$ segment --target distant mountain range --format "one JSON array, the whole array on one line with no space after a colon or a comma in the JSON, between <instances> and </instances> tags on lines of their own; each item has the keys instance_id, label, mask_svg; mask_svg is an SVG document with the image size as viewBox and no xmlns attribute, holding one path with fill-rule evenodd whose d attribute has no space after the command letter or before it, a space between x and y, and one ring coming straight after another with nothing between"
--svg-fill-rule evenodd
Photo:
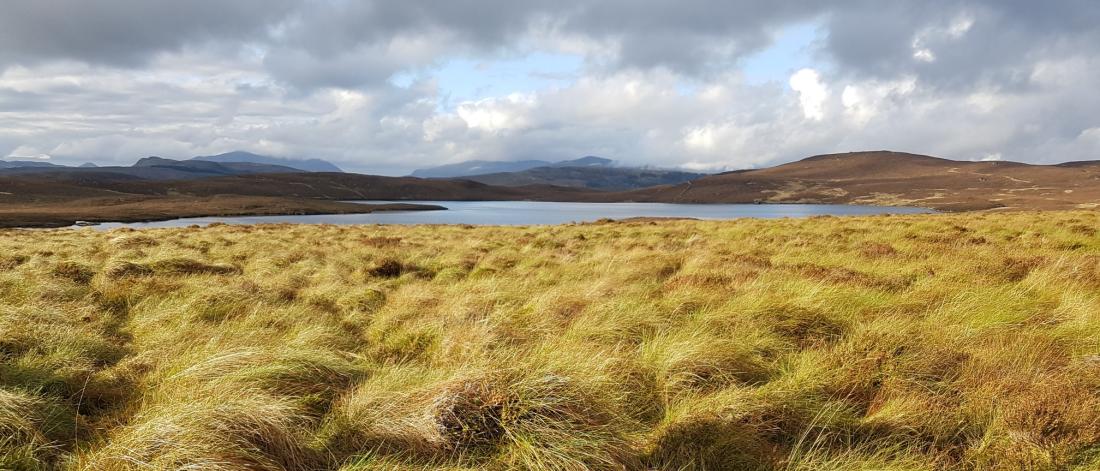
<instances>
[{"instance_id":1,"label":"distant mountain range","mask_svg":"<svg viewBox=\"0 0 1100 471\"><path fill-rule=\"evenodd\" d=\"M411 175L415 177L426 178L450 178L468 176L502 173L520 172L531 169L543 167L609 167L613 164L613 160L592 156L588 156L578 159L553 162L538 160L506 161L492 161L474 160L416 170Z\"/></svg>"},{"instance_id":2,"label":"distant mountain range","mask_svg":"<svg viewBox=\"0 0 1100 471\"><path fill-rule=\"evenodd\" d=\"M248 163L272 165L300 170L310 172L344 172L339 167L327 161L319 159L285 159L261 155L240 151L232 152L210 156L200 156L190 159L196 161L204 161L222 163Z\"/></svg>"},{"instance_id":3,"label":"distant mountain range","mask_svg":"<svg viewBox=\"0 0 1100 471\"><path fill-rule=\"evenodd\" d=\"M956 161L921 155L881 151L816 156L774 167L721 173L674 185L662 185L626 191L597 191L593 189L540 184L513 186L491 185L464 178L385 177L350 173L302 172L286 167L252 163L232 163L146 158L133 167L73 168L21 168L0 170L0 226L56 224L73 220L109 220L96 209L104 205L141 204L143 217L166 218L183 215L248 214L272 214L271 201L250 200L230 210L210 205L229 195L253 198L275 198L288 215L300 211L320 211L314 200L566 201L587 202L752 203L850 204L924 207L948 211L1003 209L1067 209L1100 208L1100 162L1074 162L1055 165L1034 165L1011 162L982 162ZM620 167L563 167L559 169L584 169L582 178ZM548 170L512 172L511 179ZM50 216L52 210L65 212L65 218ZM85 213L71 211L78 203Z\"/></svg>"},{"instance_id":4,"label":"distant mountain range","mask_svg":"<svg viewBox=\"0 0 1100 471\"><path fill-rule=\"evenodd\" d=\"M0 169L25 168L49 168L64 167L58 165L46 162L17 160L11 161L6 161L0 160Z\"/></svg>"},{"instance_id":5,"label":"distant mountain range","mask_svg":"<svg viewBox=\"0 0 1100 471\"><path fill-rule=\"evenodd\" d=\"M140 159L133 166L98 166L92 163L86 163L76 167L72 167L37 161L0 161L0 171L7 173L30 173L55 172L81 174L108 174L154 180L181 180L210 177L252 174L275 173L323 172L344 173L341 169L326 161L318 159L299 160L278 158L243 152L231 152L225 154L195 157L188 160L176 160L153 156Z\"/></svg>"},{"instance_id":6,"label":"distant mountain range","mask_svg":"<svg viewBox=\"0 0 1100 471\"><path fill-rule=\"evenodd\" d=\"M469 161L414 171L412 175L424 178L445 178L469 180L496 186L514 187L533 185L549 185L563 187L583 188L607 191L621 191L661 185L674 185L694 180L706 176L704 174L671 170L614 166L612 160L593 156L556 162L533 160L510 162Z\"/></svg>"},{"instance_id":7,"label":"distant mountain range","mask_svg":"<svg viewBox=\"0 0 1100 471\"><path fill-rule=\"evenodd\" d=\"M591 189L607 191L621 191L663 185L674 185L692 181L707 176L705 174L668 170L620 167L538 167L523 171L470 176L461 178L491 185L511 187L533 185L548 185Z\"/></svg>"}]
</instances>

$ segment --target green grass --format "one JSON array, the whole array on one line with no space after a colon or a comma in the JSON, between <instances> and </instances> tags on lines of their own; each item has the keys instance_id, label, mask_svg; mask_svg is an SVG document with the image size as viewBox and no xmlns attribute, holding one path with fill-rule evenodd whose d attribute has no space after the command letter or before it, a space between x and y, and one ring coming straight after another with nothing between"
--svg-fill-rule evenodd
<instances>
[{"instance_id":1,"label":"green grass","mask_svg":"<svg viewBox=\"0 0 1100 471\"><path fill-rule=\"evenodd\" d=\"M0 231L0 469L425 470L429 469L1066 470L1100 469L1100 213L1070 212L763 220L634 222L544 227L225 226L141 231Z\"/></svg>"}]
</instances>

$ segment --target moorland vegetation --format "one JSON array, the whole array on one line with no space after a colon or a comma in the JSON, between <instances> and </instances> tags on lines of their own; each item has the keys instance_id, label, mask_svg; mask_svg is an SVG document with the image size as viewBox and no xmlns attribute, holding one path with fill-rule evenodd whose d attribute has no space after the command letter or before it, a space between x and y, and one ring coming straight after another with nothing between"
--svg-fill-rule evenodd
<instances>
[{"instance_id":1,"label":"moorland vegetation","mask_svg":"<svg viewBox=\"0 0 1100 471\"><path fill-rule=\"evenodd\" d=\"M725 221L632 221L540 227L263 225L145 230L0 231L0 468L87 470L172 469L234 470L503 469L1015 470L1098 469L1100 456L1100 213L1079 211Z\"/></svg>"}]
</instances>

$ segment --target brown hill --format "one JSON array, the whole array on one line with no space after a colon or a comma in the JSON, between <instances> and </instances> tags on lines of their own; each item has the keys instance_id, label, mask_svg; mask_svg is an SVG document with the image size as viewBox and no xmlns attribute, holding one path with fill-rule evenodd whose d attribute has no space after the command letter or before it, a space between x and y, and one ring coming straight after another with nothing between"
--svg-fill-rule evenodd
<instances>
[{"instance_id":1,"label":"brown hill","mask_svg":"<svg viewBox=\"0 0 1100 471\"><path fill-rule=\"evenodd\" d=\"M0 175L0 203L65 201L82 198L113 196L196 196L239 195L302 198L333 200L575 200L587 192L580 189L533 185L517 187L498 187L472 181L425 179L410 177L391 177L344 173L291 173L244 175L168 181L140 179L129 175L109 173L43 173L20 175Z\"/></svg>"},{"instance_id":2,"label":"brown hill","mask_svg":"<svg viewBox=\"0 0 1100 471\"><path fill-rule=\"evenodd\" d=\"M1057 165L1033 165L1009 162L964 162L913 154L881 151L816 156L771 168L730 172L706 177L678 185L668 185L623 192L606 192L546 185L503 187L465 180L388 177L343 173L291 173L239 175L178 180L159 180L108 171L88 172L0 173L0 227L69 224L74 220L143 220L205 215L287 214L329 212L366 212L370 208L335 202L341 200L509 200L622 202L627 201L684 203L812 203L916 206L948 211L995 209L1060 209L1100 207L1100 162L1074 162Z\"/></svg>"},{"instance_id":3,"label":"brown hill","mask_svg":"<svg viewBox=\"0 0 1100 471\"><path fill-rule=\"evenodd\" d=\"M409 177L388 177L340 173L289 173L214 177L169 181L137 178L133 175L107 172L48 172L24 174L0 174L0 227L51 227L72 225L75 221L143 221L205 216L346 213L360 213L391 210L444 209L435 205L365 205L339 202L339 200L549 200L572 201L583 200L585 191L548 186L496 187L470 181L432 180Z\"/></svg>"},{"instance_id":4,"label":"brown hill","mask_svg":"<svg viewBox=\"0 0 1100 471\"><path fill-rule=\"evenodd\" d=\"M921 155L882 151L813 156L800 161L764 169L730 172L707 177L680 185L657 187L615 194L609 200L621 200L690 203L815 203L918 206L951 211L1001 208L1046 209L1090 208L1100 206L1100 163L1085 162L1057 165L1033 165L1011 162L976 162L956 161Z\"/></svg>"}]
</instances>

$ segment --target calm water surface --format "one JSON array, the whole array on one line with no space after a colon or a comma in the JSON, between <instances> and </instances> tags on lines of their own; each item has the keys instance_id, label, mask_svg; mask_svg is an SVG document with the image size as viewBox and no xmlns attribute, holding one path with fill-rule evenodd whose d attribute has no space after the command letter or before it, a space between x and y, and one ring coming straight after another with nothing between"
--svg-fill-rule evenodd
<instances>
[{"instance_id":1,"label":"calm water surface","mask_svg":"<svg viewBox=\"0 0 1100 471\"><path fill-rule=\"evenodd\" d=\"M405 203L435 204L449 209L445 211L382 212L369 214L214 217L189 218L143 223L107 223L94 227L104 229L123 227L143 228L188 226L194 224L203 225L217 222L233 224L290 223L325 224L461 224L484 225L539 225L594 221L604 218L619 219L635 217L682 217L715 220L750 217L761 218L804 217L818 215L836 215L915 214L933 212L925 209L913 208L837 205L780 204L678 204L652 203L576 203L505 201L481 202L430 201L401 201ZM377 201L364 201L361 203L380 203Z\"/></svg>"}]
</instances>

